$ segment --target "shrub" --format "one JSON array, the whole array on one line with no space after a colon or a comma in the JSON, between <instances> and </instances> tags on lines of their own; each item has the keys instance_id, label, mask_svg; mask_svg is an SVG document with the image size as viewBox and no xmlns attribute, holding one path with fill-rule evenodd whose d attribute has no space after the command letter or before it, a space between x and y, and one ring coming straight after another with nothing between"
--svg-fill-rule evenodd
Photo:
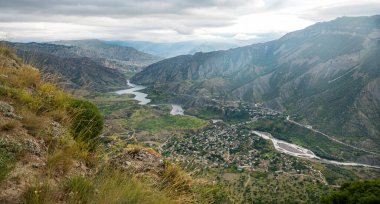
<instances>
[{"instance_id":1,"label":"shrub","mask_svg":"<svg viewBox=\"0 0 380 204\"><path fill-rule=\"evenodd\" d=\"M13 158L9 155L10 154L1 148L0 149L0 183L4 180L12 169L14 165L13 162L14 164Z\"/></svg>"},{"instance_id":2,"label":"shrub","mask_svg":"<svg viewBox=\"0 0 380 204\"><path fill-rule=\"evenodd\" d=\"M82 176L76 176L68 179L64 184L64 190L69 204L70 203L88 203L89 200L94 191L94 187L90 179L87 178Z\"/></svg>"},{"instance_id":3,"label":"shrub","mask_svg":"<svg viewBox=\"0 0 380 204\"><path fill-rule=\"evenodd\" d=\"M73 99L70 103L69 110L70 114L72 115L71 128L70 128L73 135L76 140L87 142L87 143L91 149L95 148L98 142L98 138L101 133L103 129L103 119L99 110L95 105L90 102L86 101Z\"/></svg>"},{"instance_id":4,"label":"shrub","mask_svg":"<svg viewBox=\"0 0 380 204\"><path fill-rule=\"evenodd\" d=\"M322 197L321 201L325 204L339 204L343 203L348 204L369 204L380 203L380 178L362 181L357 181L346 183L341 186L339 190L332 192L328 195Z\"/></svg>"}]
</instances>

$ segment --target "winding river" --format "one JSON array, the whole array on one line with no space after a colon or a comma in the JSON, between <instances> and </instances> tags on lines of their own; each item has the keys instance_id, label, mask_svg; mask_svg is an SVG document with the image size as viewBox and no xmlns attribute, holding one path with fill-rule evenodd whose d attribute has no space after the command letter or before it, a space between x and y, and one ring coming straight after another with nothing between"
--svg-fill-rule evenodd
<instances>
[{"instance_id":1,"label":"winding river","mask_svg":"<svg viewBox=\"0 0 380 204\"><path fill-rule=\"evenodd\" d=\"M134 95L134 100L138 101L138 104L143 105L145 105L151 102L151 99L147 98L148 96L148 94L140 92L138 91L140 91L146 88L146 87L141 85L137 85L132 83L128 80L127 83L131 88L120 90L113 93L115 93L120 95L123 94L130 94ZM172 109L170 112L171 115L184 115L184 111L182 107L180 105L176 104L171 104L172 108Z\"/></svg>"},{"instance_id":2,"label":"winding river","mask_svg":"<svg viewBox=\"0 0 380 204\"><path fill-rule=\"evenodd\" d=\"M120 95L123 94L130 94L134 95L134 99L138 101L138 104L143 105L145 105L151 102L151 99L147 98L148 94L146 94L138 91L145 89L146 87L141 85L137 85L129 82L129 79L127 82L128 86L133 87L131 88L125 89L114 92L115 93Z\"/></svg>"},{"instance_id":3,"label":"winding river","mask_svg":"<svg viewBox=\"0 0 380 204\"><path fill-rule=\"evenodd\" d=\"M367 167L376 168L380 169L380 166L375 166L358 163L350 162L340 162L321 158L315 155L312 151L294 144L279 140L275 138L269 133L257 131L253 131L251 132L267 140L271 140L276 150L283 153L301 158L304 158L316 161L333 164L339 165L352 166L360 166ZM137 100L139 105L145 105L151 102L151 99L147 98L149 94L138 92L146 88L145 86L133 84L128 81L128 84L131 88L120 90L113 93L120 94L130 94L134 95L134 100ZM170 112L171 115L184 115L184 110L180 105L176 104L171 104L172 108Z\"/></svg>"}]
</instances>

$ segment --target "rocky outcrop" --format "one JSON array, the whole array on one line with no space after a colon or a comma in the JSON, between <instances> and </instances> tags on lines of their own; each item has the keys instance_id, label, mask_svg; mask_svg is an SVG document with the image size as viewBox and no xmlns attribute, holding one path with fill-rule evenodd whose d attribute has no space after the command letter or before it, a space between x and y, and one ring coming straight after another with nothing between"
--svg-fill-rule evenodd
<instances>
[{"instance_id":1,"label":"rocky outcrop","mask_svg":"<svg viewBox=\"0 0 380 204\"><path fill-rule=\"evenodd\" d=\"M128 172L141 173L149 172L157 174L161 172L163 169L164 165L163 158L146 150L142 149L130 149L125 152L117 155L111 158L109 162L112 167L115 168L128 171Z\"/></svg>"}]
</instances>

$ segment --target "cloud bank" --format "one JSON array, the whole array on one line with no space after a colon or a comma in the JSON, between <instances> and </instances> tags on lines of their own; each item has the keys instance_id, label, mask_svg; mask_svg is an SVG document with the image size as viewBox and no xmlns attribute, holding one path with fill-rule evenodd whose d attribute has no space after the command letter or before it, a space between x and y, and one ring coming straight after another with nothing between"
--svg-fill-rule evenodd
<instances>
[{"instance_id":1,"label":"cloud bank","mask_svg":"<svg viewBox=\"0 0 380 204\"><path fill-rule=\"evenodd\" d=\"M95 38L109 40L139 40L169 42L189 40L208 40L231 41L257 40L277 37L287 32L303 28L319 21L331 20L341 16L356 16L380 14L380 2L376 0L321 0L317 1L295 0L172 0L67 0L0 0L0 39L4 39L16 41L46 41L68 39L84 39Z\"/></svg>"}]
</instances>

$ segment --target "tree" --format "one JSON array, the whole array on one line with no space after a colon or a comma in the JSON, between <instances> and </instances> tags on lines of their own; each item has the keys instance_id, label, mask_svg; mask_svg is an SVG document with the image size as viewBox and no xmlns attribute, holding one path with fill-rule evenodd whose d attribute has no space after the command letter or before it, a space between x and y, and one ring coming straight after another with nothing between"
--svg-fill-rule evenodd
<instances>
[{"instance_id":1,"label":"tree","mask_svg":"<svg viewBox=\"0 0 380 204\"><path fill-rule=\"evenodd\" d=\"M375 204L380 203L380 178L376 178L371 180L357 181L346 183L341 186L339 190L333 192L321 198L321 203L330 204Z\"/></svg>"}]
</instances>

